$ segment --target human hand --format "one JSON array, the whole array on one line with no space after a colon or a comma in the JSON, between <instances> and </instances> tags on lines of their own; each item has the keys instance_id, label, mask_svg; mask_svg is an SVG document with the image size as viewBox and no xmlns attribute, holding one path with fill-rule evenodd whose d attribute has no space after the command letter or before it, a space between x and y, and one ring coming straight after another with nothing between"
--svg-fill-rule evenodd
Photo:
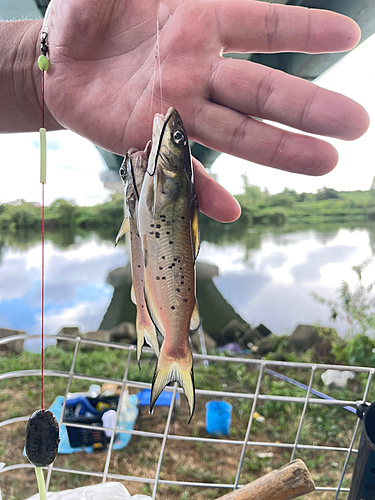
<instances>
[{"instance_id":1,"label":"human hand","mask_svg":"<svg viewBox=\"0 0 375 500\"><path fill-rule=\"evenodd\" d=\"M182 116L189 138L214 149L265 165L294 172L321 175L331 170L337 162L337 153L331 145L318 139L285 131L250 117L254 116L287 125L306 132L345 139L355 139L364 133L368 125L368 117L363 108L348 98L320 88L314 84L248 61L222 58L224 52L331 52L347 50L355 46L359 39L359 28L352 20L332 12L241 0L159 0L159 60L155 66L156 26L156 0L63 0L54 0L49 21L49 44L51 65L46 78L46 103L54 118L61 124L108 150L122 155L131 147L143 148L151 135L153 114L174 106ZM221 220L234 220L240 213L233 201L229 208L225 206L230 197L226 192L221 200L227 214L218 215L218 208L210 209L211 204L217 199L219 189L198 166L196 181L201 206L207 206L206 213Z\"/></svg>"}]
</instances>

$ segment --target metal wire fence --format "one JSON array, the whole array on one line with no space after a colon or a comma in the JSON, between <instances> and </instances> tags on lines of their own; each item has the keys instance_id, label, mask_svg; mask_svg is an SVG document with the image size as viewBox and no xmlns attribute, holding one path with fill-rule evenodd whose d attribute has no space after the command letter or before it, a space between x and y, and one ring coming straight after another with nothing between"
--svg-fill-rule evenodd
<instances>
[{"instance_id":1,"label":"metal wire fence","mask_svg":"<svg viewBox=\"0 0 375 500\"><path fill-rule=\"evenodd\" d=\"M106 454L103 471L89 471L82 468L66 468L53 464L48 467L47 480L47 489L53 481L55 473L74 474L93 477L104 483L109 480L149 484L152 490L152 497L156 498L161 485L202 488L222 488L229 491L241 486L241 475L249 450L265 449L271 455L281 450L284 454L289 453L285 463L296 458L304 458L303 453L315 453L320 459L322 467L332 467L332 456L337 453L339 457L335 464L337 481L334 485L330 479L315 477L316 491L321 498L323 494L331 492L331 498L345 497L348 492L348 463L357 452L355 448L359 427L359 420L355 414L356 403L368 400L374 372L374 368L351 366L275 361L245 357L235 357L194 354L194 363L205 362L205 366L217 363L234 364L251 369L256 373L256 385L248 392L240 391L197 389L196 398L247 402L248 413L246 417L247 424L242 439L203 436L176 432L172 423L176 394L182 390L176 384L166 388L172 395L163 431L154 432L134 429L128 430L118 428L119 411L117 412L114 424L111 428L75 423L64 423L67 427L71 427L112 431ZM129 376L129 368L135 361L135 346L91 340L79 337L74 338L60 335L45 338L63 340L75 346L69 371L45 370L45 377L56 377L66 380L66 385L60 421L61 426L68 394L71 390L73 381L85 381L98 384L107 382L121 385L121 399L126 388L137 390L150 387L150 384L133 380ZM236 472L230 481L217 482L191 481L164 478L162 473L166 447L169 442L180 442L182 447L188 443L199 443L206 445L235 446L237 450ZM124 433L147 438L160 440L161 445L154 477L148 477L140 475L114 473L110 471L111 458L115 452L113 448L116 433ZM294 439L283 442L271 439L254 439L253 434L254 424L259 409L268 402L275 404L278 409L292 404L298 409ZM345 413L348 431L347 445L339 446L326 443L313 444L309 441L309 430L302 437L304 426L308 424L308 430L315 423L307 422L308 410L315 407L324 408L340 408ZM80 348L86 346L100 350L109 348L122 351L126 356L123 379L93 376L77 372L77 357ZM321 393L313 389L319 375L327 369L334 370L350 370L363 379L361 393L353 393L350 399L323 398ZM283 391L271 390L266 380L277 377L284 385L289 383L293 391L293 384L298 386L300 394L303 389L306 394L291 396ZM0 392L2 382L33 376L40 376L40 369L9 372L0 374ZM15 470L31 468L31 464L25 462L6 465L0 474L5 474ZM30 415L8 419L0 422L0 429L21 422L27 422ZM37 338L38 336L17 336L0 339L0 346L15 340ZM294 380L300 378L309 382L305 384ZM285 422L286 431L292 423ZM145 355L152 350L144 349Z\"/></svg>"}]
</instances>

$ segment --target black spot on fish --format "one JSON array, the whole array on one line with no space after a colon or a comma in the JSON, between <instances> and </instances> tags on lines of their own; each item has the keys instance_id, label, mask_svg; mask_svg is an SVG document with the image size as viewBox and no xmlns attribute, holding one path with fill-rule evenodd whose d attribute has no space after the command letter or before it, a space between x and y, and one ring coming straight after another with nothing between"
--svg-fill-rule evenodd
<instances>
[{"instance_id":1,"label":"black spot on fish","mask_svg":"<svg viewBox=\"0 0 375 500\"><path fill-rule=\"evenodd\" d=\"M184 285L184 281L181 281L180 284L183 285Z\"/></svg>"},{"instance_id":2,"label":"black spot on fish","mask_svg":"<svg viewBox=\"0 0 375 500\"><path fill-rule=\"evenodd\" d=\"M168 269L172 269L172 266L168 266Z\"/></svg>"},{"instance_id":3,"label":"black spot on fish","mask_svg":"<svg viewBox=\"0 0 375 500\"><path fill-rule=\"evenodd\" d=\"M171 306L171 309L174 310L175 310L175 306Z\"/></svg>"},{"instance_id":4,"label":"black spot on fish","mask_svg":"<svg viewBox=\"0 0 375 500\"><path fill-rule=\"evenodd\" d=\"M144 308L144 305L141 305L141 308Z\"/></svg>"},{"instance_id":5,"label":"black spot on fish","mask_svg":"<svg viewBox=\"0 0 375 500\"><path fill-rule=\"evenodd\" d=\"M156 276L156 280L160 280L160 277L158 276Z\"/></svg>"},{"instance_id":6,"label":"black spot on fish","mask_svg":"<svg viewBox=\"0 0 375 500\"><path fill-rule=\"evenodd\" d=\"M152 235L154 234L154 233L153 231L148 234Z\"/></svg>"},{"instance_id":7,"label":"black spot on fish","mask_svg":"<svg viewBox=\"0 0 375 500\"><path fill-rule=\"evenodd\" d=\"M182 267L180 267L179 270L182 270Z\"/></svg>"},{"instance_id":8,"label":"black spot on fish","mask_svg":"<svg viewBox=\"0 0 375 500\"><path fill-rule=\"evenodd\" d=\"M179 259L178 262L179 263L182 261Z\"/></svg>"},{"instance_id":9,"label":"black spot on fish","mask_svg":"<svg viewBox=\"0 0 375 500\"><path fill-rule=\"evenodd\" d=\"M161 226L162 225L158 224L157 223L156 228L161 228Z\"/></svg>"},{"instance_id":10,"label":"black spot on fish","mask_svg":"<svg viewBox=\"0 0 375 500\"><path fill-rule=\"evenodd\" d=\"M160 233L159 232L155 232L155 237L158 238L160 237Z\"/></svg>"},{"instance_id":11,"label":"black spot on fish","mask_svg":"<svg viewBox=\"0 0 375 500\"><path fill-rule=\"evenodd\" d=\"M177 261L177 258L172 259L175 261Z\"/></svg>"},{"instance_id":12,"label":"black spot on fish","mask_svg":"<svg viewBox=\"0 0 375 500\"><path fill-rule=\"evenodd\" d=\"M162 256L162 259L165 259L165 256Z\"/></svg>"},{"instance_id":13,"label":"black spot on fish","mask_svg":"<svg viewBox=\"0 0 375 500\"><path fill-rule=\"evenodd\" d=\"M169 235L171 233L168 231L166 231L166 234Z\"/></svg>"},{"instance_id":14,"label":"black spot on fish","mask_svg":"<svg viewBox=\"0 0 375 500\"><path fill-rule=\"evenodd\" d=\"M163 215L160 215L160 218L165 218L167 216Z\"/></svg>"},{"instance_id":15,"label":"black spot on fish","mask_svg":"<svg viewBox=\"0 0 375 500\"><path fill-rule=\"evenodd\" d=\"M188 299L183 299L183 300L186 304L188 301ZM142 307L143 307L143 306L142 305Z\"/></svg>"},{"instance_id":16,"label":"black spot on fish","mask_svg":"<svg viewBox=\"0 0 375 500\"><path fill-rule=\"evenodd\" d=\"M167 278L164 276L163 275L162 280L165 280Z\"/></svg>"},{"instance_id":17,"label":"black spot on fish","mask_svg":"<svg viewBox=\"0 0 375 500\"><path fill-rule=\"evenodd\" d=\"M149 226L153 228L154 226L154 224L149 224L151 225Z\"/></svg>"},{"instance_id":18,"label":"black spot on fish","mask_svg":"<svg viewBox=\"0 0 375 500\"><path fill-rule=\"evenodd\" d=\"M141 268L141 265L136 266L139 268Z\"/></svg>"},{"instance_id":19,"label":"black spot on fish","mask_svg":"<svg viewBox=\"0 0 375 500\"><path fill-rule=\"evenodd\" d=\"M182 221L184 219L186 218L183 216L181 216Z\"/></svg>"},{"instance_id":20,"label":"black spot on fish","mask_svg":"<svg viewBox=\"0 0 375 500\"><path fill-rule=\"evenodd\" d=\"M191 291L191 288L189 286L188 291Z\"/></svg>"},{"instance_id":21,"label":"black spot on fish","mask_svg":"<svg viewBox=\"0 0 375 500\"><path fill-rule=\"evenodd\" d=\"M184 276L181 276L181 279L184 279Z\"/></svg>"},{"instance_id":22,"label":"black spot on fish","mask_svg":"<svg viewBox=\"0 0 375 500\"><path fill-rule=\"evenodd\" d=\"M172 223L176 222L175 221L175 219L172 219Z\"/></svg>"},{"instance_id":23,"label":"black spot on fish","mask_svg":"<svg viewBox=\"0 0 375 500\"><path fill-rule=\"evenodd\" d=\"M159 266L159 270L163 270L163 267L161 266Z\"/></svg>"},{"instance_id":24,"label":"black spot on fish","mask_svg":"<svg viewBox=\"0 0 375 500\"><path fill-rule=\"evenodd\" d=\"M173 241L169 241L169 244L173 244Z\"/></svg>"},{"instance_id":25,"label":"black spot on fish","mask_svg":"<svg viewBox=\"0 0 375 500\"><path fill-rule=\"evenodd\" d=\"M181 291L178 287L176 290L176 292L180 292Z\"/></svg>"},{"instance_id":26,"label":"black spot on fish","mask_svg":"<svg viewBox=\"0 0 375 500\"><path fill-rule=\"evenodd\" d=\"M170 226L171 224L170 220L169 222L168 220L166 223L167 226Z\"/></svg>"}]
</instances>

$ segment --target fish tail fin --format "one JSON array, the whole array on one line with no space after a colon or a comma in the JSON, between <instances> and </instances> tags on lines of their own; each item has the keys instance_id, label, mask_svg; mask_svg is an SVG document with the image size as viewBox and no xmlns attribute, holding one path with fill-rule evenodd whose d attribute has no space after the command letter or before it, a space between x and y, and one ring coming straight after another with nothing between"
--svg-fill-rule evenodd
<instances>
[{"instance_id":1,"label":"fish tail fin","mask_svg":"<svg viewBox=\"0 0 375 500\"><path fill-rule=\"evenodd\" d=\"M173 359L165 355L163 343L157 363L152 384L150 411L151 412L157 399L167 384L171 382L178 382L183 389L187 398L190 414L189 423L194 412L195 402L195 393L193 373L193 366L191 350L189 345L186 357L178 359Z\"/></svg>"},{"instance_id":2,"label":"fish tail fin","mask_svg":"<svg viewBox=\"0 0 375 500\"><path fill-rule=\"evenodd\" d=\"M151 323L150 325L146 325L142 323L139 318L137 314L136 328L137 334L137 361L140 368L140 360L144 343L144 340L146 340L147 344L151 346L155 353L158 358L159 354L159 346L156 334L155 326Z\"/></svg>"}]
</instances>

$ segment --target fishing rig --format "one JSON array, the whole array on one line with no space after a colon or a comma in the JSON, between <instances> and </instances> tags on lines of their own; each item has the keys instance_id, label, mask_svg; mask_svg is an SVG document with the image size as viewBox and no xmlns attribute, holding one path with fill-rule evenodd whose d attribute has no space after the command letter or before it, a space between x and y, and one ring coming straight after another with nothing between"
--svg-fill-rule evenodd
<instances>
[{"instance_id":1,"label":"fishing rig","mask_svg":"<svg viewBox=\"0 0 375 500\"><path fill-rule=\"evenodd\" d=\"M229 364L243 367L256 373L256 384L247 390L237 391L196 389L197 403L214 399L231 401L234 405L239 402L247 402L247 428L236 429L236 438L226 437L203 437L194 432L194 418L189 433L179 430L178 425L173 425L174 403L177 392L182 392L176 385L166 388L172 395L167 415L163 416L164 430L157 432L118 428L118 415L112 427L105 427L63 422L63 416L68 394L77 380L95 384L112 383L121 385L121 398L126 390L133 391L149 388L150 384L132 380L129 376L129 368L136 358L135 346L104 342L76 337L46 335L48 339L52 338L74 346L70 369L66 371L45 370L44 376L67 380L59 424L66 427L112 431L102 470L88 470L81 459L81 468L69 467L67 459L59 455L55 462L43 468L47 471L46 489L60 474L77 475L94 478L94 482L123 481L131 492L133 483L149 485L153 498L162 498L158 489L167 486L193 487L200 489L224 488L229 491L242 486L241 474L251 461L286 453L286 461L313 455L321 461L321 466L336 470L335 477L328 480L323 474L312 475L316 486L315 498L345 499L349 493L350 500L373 499L374 478L373 455L375 450L374 437L374 421L375 405L367 406L366 402L374 391L374 368L363 367L276 361L248 358L194 354L194 363L224 364L229 369ZM169 476L165 453L168 446L177 442L182 446L193 444L212 447L212 456L219 456L219 452L235 457L237 461L235 477L230 480L224 477L216 482L193 480L189 481ZM150 440L157 440L161 445L155 470L143 469L144 475L134 475L129 465L123 473L113 472L113 461L116 453L113 449L115 433L124 433ZM280 411L290 405L297 407L295 417L297 423L294 436L282 442L272 438L272 429L261 440L255 431L257 414L267 402L275 403ZM79 350L89 347L99 350L113 349L122 352L126 361L122 379L96 376L79 372ZM354 394L350 400L324 399L315 393L314 386L322 372L328 370L350 370L362 380L363 392ZM322 420L328 410L336 407L345 417L347 446L338 446L329 442L321 442L315 437L313 445L308 436L320 434L308 413L318 407ZM289 380L306 380L307 384L302 384L297 396L285 395L285 388L289 381L281 379L279 392L270 382L276 374L288 373ZM42 374L39 369L0 373L0 382L24 379ZM8 464L1 470L0 475L16 473L21 469L28 469L34 467L23 458L16 463ZM29 419L26 415L0 421L0 430L15 428ZM0 339L0 346L23 337L17 336ZM364 421L364 431L359 445L361 419L356 416L357 410ZM151 355L151 349L144 348L144 355ZM271 468L273 458L268 458ZM24 339L33 337L25 334ZM242 437L238 440L238 430ZM356 463L352 474L355 458Z\"/></svg>"}]
</instances>

